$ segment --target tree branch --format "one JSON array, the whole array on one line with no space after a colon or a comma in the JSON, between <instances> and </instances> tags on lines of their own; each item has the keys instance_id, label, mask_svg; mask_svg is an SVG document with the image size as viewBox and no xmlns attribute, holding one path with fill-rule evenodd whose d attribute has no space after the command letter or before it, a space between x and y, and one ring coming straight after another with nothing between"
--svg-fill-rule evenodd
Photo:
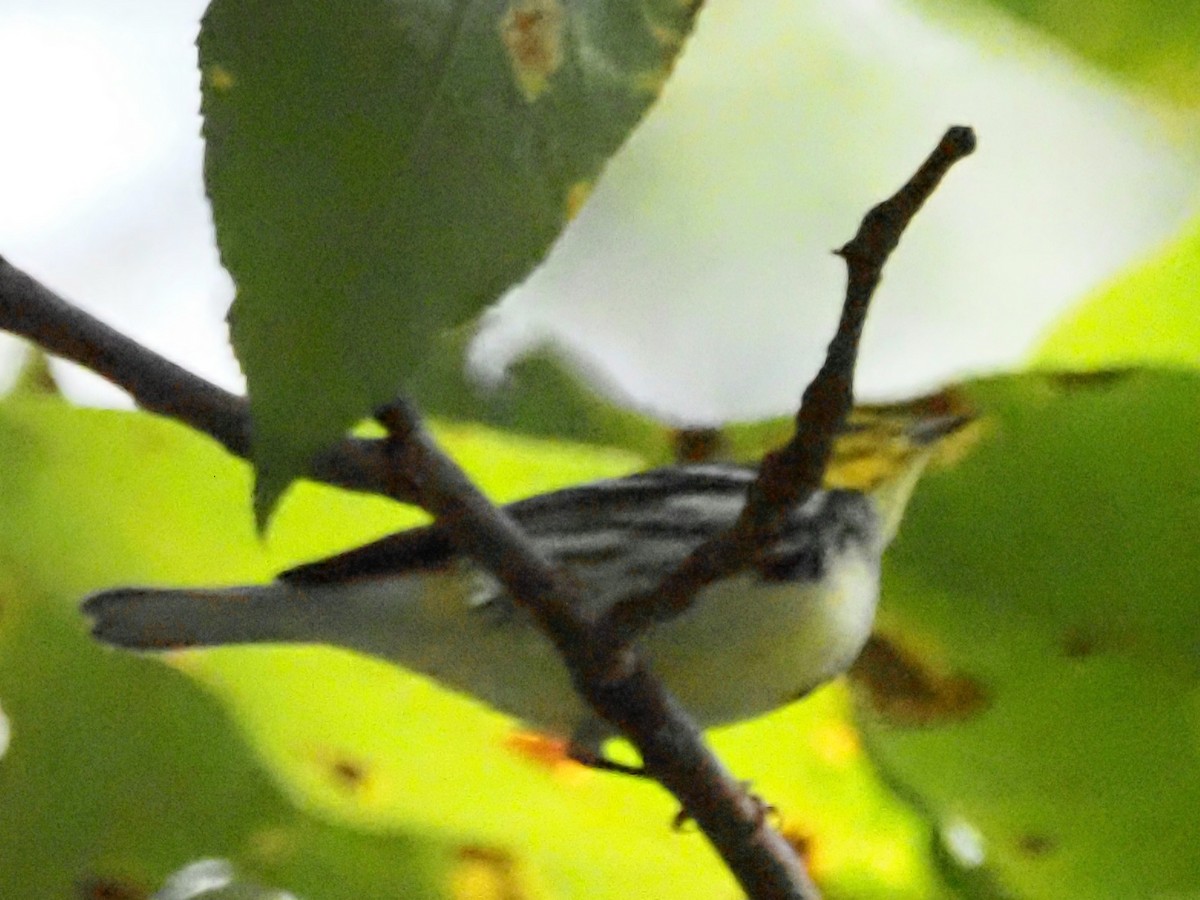
<instances>
[{"instance_id":1,"label":"tree branch","mask_svg":"<svg viewBox=\"0 0 1200 900\"><path fill-rule=\"evenodd\" d=\"M580 599L577 586L543 560L506 513L493 507L456 465L437 448L410 407L398 401L379 414L391 434L387 440L346 439L314 461L312 478L349 489L378 493L429 509L465 553L494 572L512 594L531 609L564 658L585 698L606 718L615 723L638 749L647 770L672 793L706 835L749 897L777 900L815 900L819 896L790 845L764 822L761 807L705 746L697 729L630 647L596 655L588 627L570 611ZM170 417L212 437L237 457L248 457L251 431L248 404L96 320L0 257L0 328L32 340L48 352L87 367L126 390L142 408Z\"/></svg>"},{"instance_id":2,"label":"tree branch","mask_svg":"<svg viewBox=\"0 0 1200 900\"><path fill-rule=\"evenodd\" d=\"M790 845L764 821L762 807L706 747L698 729L645 663L633 645L611 646L599 654L595 626L575 612L585 605L580 585L546 560L503 508L495 508L453 461L435 446L409 403L397 400L376 414L389 433L387 448L393 459L390 471L417 473L417 502L433 515L460 549L494 574L513 598L532 613L542 631L551 639L573 675L576 689L602 717L616 725L638 750L646 771L668 789L711 841L749 897L785 900L815 900L819 896Z\"/></svg>"},{"instance_id":3,"label":"tree branch","mask_svg":"<svg viewBox=\"0 0 1200 900\"><path fill-rule=\"evenodd\" d=\"M0 329L29 339L47 352L87 368L128 392L140 408L168 417L212 437L234 456L249 458L252 428L247 401L193 374L76 307L0 256ZM383 440L345 439L317 457L310 473L312 479L355 491L385 494L403 502L415 503L415 490L389 471Z\"/></svg>"},{"instance_id":4,"label":"tree branch","mask_svg":"<svg viewBox=\"0 0 1200 900\"><path fill-rule=\"evenodd\" d=\"M848 283L840 321L821 368L804 392L792 440L764 457L739 519L728 532L704 542L650 593L619 602L602 623L604 642L622 646L656 623L671 619L687 609L704 586L753 566L790 510L820 489L833 444L853 404L853 379L859 343L868 308L886 262L905 229L951 167L975 149L975 134L969 127L957 126L950 128L917 171L897 193L867 212L854 239L835 252L847 262Z\"/></svg>"},{"instance_id":5,"label":"tree branch","mask_svg":"<svg viewBox=\"0 0 1200 900\"><path fill-rule=\"evenodd\" d=\"M852 378L861 326L883 265L909 221L952 164L972 150L975 138L969 129L953 128L901 192L869 212L855 238L838 252L846 259L851 275L841 322L820 373L805 392L792 442L766 457L741 517L729 534L707 543L666 578L654 595L622 603L597 627L573 612L583 606L578 586L544 559L505 512L494 507L429 437L413 408L399 400L378 412L390 435L384 440L344 440L314 462L311 477L339 486L382 494L427 508L462 551L496 575L513 597L529 608L570 667L579 691L600 715L618 727L637 747L647 771L675 795L716 848L750 897L810 900L818 895L790 846L764 822L761 807L706 748L695 725L651 673L632 642L643 629L685 608L699 589L726 574L749 566L786 511L819 487L833 439L852 401ZM248 456L251 432L246 400L215 387L87 315L0 258L0 327L31 339L49 352L85 366L128 391L142 408L174 418L213 437L235 455Z\"/></svg>"}]
</instances>

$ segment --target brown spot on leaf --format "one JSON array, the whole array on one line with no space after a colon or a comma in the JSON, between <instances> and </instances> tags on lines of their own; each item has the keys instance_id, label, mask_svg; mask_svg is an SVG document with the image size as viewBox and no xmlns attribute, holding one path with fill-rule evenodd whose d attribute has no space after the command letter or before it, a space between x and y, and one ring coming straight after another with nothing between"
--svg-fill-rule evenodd
<instances>
[{"instance_id":1,"label":"brown spot on leaf","mask_svg":"<svg viewBox=\"0 0 1200 900\"><path fill-rule=\"evenodd\" d=\"M870 639L850 673L852 682L880 718L896 727L925 727L964 721L990 706L989 694L981 683L967 675L940 671L931 663L887 636L875 634Z\"/></svg>"},{"instance_id":2,"label":"brown spot on leaf","mask_svg":"<svg viewBox=\"0 0 1200 900\"><path fill-rule=\"evenodd\" d=\"M77 885L77 895L80 900L146 900L151 896L148 888L125 879L109 876L92 876L81 880Z\"/></svg>"},{"instance_id":3,"label":"brown spot on leaf","mask_svg":"<svg viewBox=\"0 0 1200 900\"><path fill-rule=\"evenodd\" d=\"M781 837L791 846L807 867L810 864L815 841L814 837L810 833L791 827L785 827L780 830Z\"/></svg>"},{"instance_id":4,"label":"brown spot on leaf","mask_svg":"<svg viewBox=\"0 0 1200 900\"><path fill-rule=\"evenodd\" d=\"M514 730L504 740L505 747L527 762L547 772L563 783L573 784L586 777L590 770L571 756L568 741L533 731Z\"/></svg>"},{"instance_id":5,"label":"brown spot on leaf","mask_svg":"<svg viewBox=\"0 0 1200 900\"><path fill-rule=\"evenodd\" d=\"M593 186L591 181L582 180L572 184L568 190L566 198L566 216L568 221L573 220L578 214L590 196Z\"/></svg>"},{"instance_id":6,"label":"brown spot on leaf","mask_svg":"<svg viewBox=\"0 0 1200 900\"><path fill-rule=\"evenodd\" d=\"M1037 833L1027 833L1018 837L1016 844L1017 850L1023 855L1031 857L1040 857L1048 855L1056 849L1057 843L1053 838L1045 834Z\"/></svg>"},{"instance_id":7,"label":"brown spot on leaf","mask_svg":"<svg viewBox=\"0 0 1200 900\"><path fill-rule=\"evenodd\" d=\"M793 825L784 825L779 828L779 833L798 855L810 877L819 887L831 875L835 863L828 858L828 852L821 852L822 848L828 845L821 843L813 833Z\"/></svg>"},{"instance_id":8,"label":"brown spot on leaf","mask_svg":"<svg viewBox=\"0 0 1200 900\"><path fill-rule=\"evenodd\" d=\"M1110 622L1102 625L1092 623L1076 625L1068 628L1063 632L1059 640L1059 650L1065 658L1076 660L1084 660L1100 654L1126 652L1134 649L1138 639L1136 629L1125 623Z\"/></svg>"},{"instance_id":9,"label":"brown spot on leaf","mask_svg":"<svg viewBox=\"0 0 1200 900\"><path fill-rule=\"evenodd\" d=\"M1062 639L1061 646L1063 655L1072 659L1083 659L1094 655L1101 649L1103 644L1101 636L1097 630L1080 627L1075 627L1067 630Z\"/></svg>"},{"instance_id":10,"label":"brown spot on leaf","mask_svg":"<svg viewBox=\"0 0 1200 900\"><path fill-rule=\"evenodd\" d=\"M1047 385L1065 392L1075 392L1081 390L1105 389L1115 386L1137 371L1131 367L1101 369L1090 371L1063 371L1042 373Z\"/></svg>"},{"instance_id":11,"label":"brown spot on leaf","mask_svg":"<svg viewBox=\"0 0 1200 900\"><path fill-rule=\"evenodd\" d=\"M360 800L364 799L364 793L373 786L373 771L371 765L361 758L357 758L342 748L318 747L309 751L309 757L326 776L336 789Z\"/></svg>"},{"instance_id":12,"label":"brown spot on leaf","mask_svg":"<svg viewBox=\"0 0 1200 900\"><path fill-rule=\"evenodd\" d=\"M504 739L504 746L523 758L549 768L554 767L564 762L571 762L566 741L537 732L515 730Z\"/></svg>"},{"instance_id":13,"label":"brown spot on leaf","mask_svg":"<svg viewBox=\"0 0 1200 900\"><path fill-rule=\"evenodd\" d=\"M332 760L329 769L334 781L342 788L351 792L358 789L367 778L367 772L365 766L361 763L344 757Z\"/></svg>"},{"instance_id":14,"label":"brown spot on leaf","mask_svg":"<svg viewBox=\"0 0 1200 900\"><path fill-rule=\"evenodd\" d=\"M536 101L548 88L550 79L563 63L566 13L560 0L512 0L500 21L500 35L506 49L514 75L524 97L530 103Z\"/></svg>"},{"instance_id":15,"label":"brown spot on leaf","mask_svg":"<svg viewBox=\"0 0 1200 900\"><path fill-rule=\"evenodd\" d=\"M451 870L449 896L455 900L528 900L532 895L523 884L518 861L512 853L504 849L480 845L465 845L457 850L457 863Z\"/></svg>"}]
</instances>

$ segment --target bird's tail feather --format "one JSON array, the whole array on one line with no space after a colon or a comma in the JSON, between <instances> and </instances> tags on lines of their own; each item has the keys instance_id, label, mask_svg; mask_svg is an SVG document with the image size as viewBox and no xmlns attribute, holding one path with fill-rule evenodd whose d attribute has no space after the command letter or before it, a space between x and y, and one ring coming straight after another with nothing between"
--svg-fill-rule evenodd
<instances>
[{"instance_id":1,"label":"bird's tail feather","mask_svg":"<svg viewBox=\"0 0 1200 900\"><path fill-rule=\"evenodd\" d=\"M92 619L92 634L103 642L132 649L165 650L196 646L297 640L296 629L297 617L281 615L281 594L272 584L259 587L208 589L119 588L94 594L84 601L82 609Z\"/></svg>"}]
</instances>

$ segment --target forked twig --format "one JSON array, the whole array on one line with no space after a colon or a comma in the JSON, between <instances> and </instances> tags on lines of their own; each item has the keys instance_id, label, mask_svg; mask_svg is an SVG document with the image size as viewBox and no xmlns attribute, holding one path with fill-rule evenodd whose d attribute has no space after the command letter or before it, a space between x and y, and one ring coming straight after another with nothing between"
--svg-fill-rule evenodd
<instances>
[{"instance_id":1,"label":"forked twig","mask_svg":"<svg viewBox=\"0 0 1200 900\"><path fill-rule=\"evenodd\" d=\"M378 413L390 436L382 440L346 439L315 460L309 476L334 485L382 494L426 507L460 549L497 576L514 598L531 610L572 671L580 691L598 713L618 727L640 751L646 770L671 791L708 837L750 898L813 900L818 894L789 845L764 820L761 807L706 748L697 729L649 670L632 643L646 627L684 610L701 587L750 565L784 514L819 487L833 439L852 403L852 377L862 325L883 265L910 220L954 163L972 151L975 137L969 128L951 128L921 168L897 194L869 212L854 239L837 252L848 262L849 280L842 318L821 370L805 392L793 440L765 458L742 515L729 533L705 544L648 595L620 603L600 625L588 623L573 611L583 607L578 585L543 559L505 511L495 508L427 435L415 410L400 400ZM49 352L85 366L128 391L142 408L171 417L212 437L237 456L248 456L251 433L248 404L99 322L0 258L0 328L27 337Z\"/></svg>"},{"instance_id":2,"label":"forked twig","mask_svg":"<svg viewBox=\"0 0 1200 900\"><path fill-rule=\"evenodd\" d=\"M652 591L614 605L605 623L606 639L618 645L629 641L655 623L670 619L688 608L702 587L752 566L789 510L802 503L820 487L835 438L853 404L853 379L860 337L870 303L885 263L911 220L954 164L975 150L975 136L972 129L960 126L950 128L924 163L897 193L867 212L854 239L835 252L848 263L848 284L838 329L828 347L824 364L805 390L796 418L795 434L787 444L765 456L742 513L731 530L702 544Z\"/></svg>"}]
</instances>

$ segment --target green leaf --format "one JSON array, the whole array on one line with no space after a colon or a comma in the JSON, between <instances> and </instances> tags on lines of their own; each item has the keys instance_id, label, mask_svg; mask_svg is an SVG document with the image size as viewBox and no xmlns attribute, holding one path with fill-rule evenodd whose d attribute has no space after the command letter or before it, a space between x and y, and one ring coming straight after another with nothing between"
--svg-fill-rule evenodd
<instances>
[{"instance_id":1,"label":"green leaf","mask_svg":"<svg viewBox=\"0 0 1200 900\"><path fill-rule=\"evenodd\" d=\"M199 41L206 148L205 172L222 259L239 289L230 317L234 346L247 376L255 423L257 506L261 518L313 455L438 360L435 339L449 327L466 322L533 267L584 200L603 165L654 100L691 26L698 5L662 0L513 0L507 5L468 0L432 4L414 0L214 0L204 17Z\"/></svg>"},{"instance_id":2,"label":"green leaf","mask_svg":"<svg viewBox=\"0 0 1200 900\"><path fill-rule=\"evenodd\" d=\"M557 352L545 347L526 356L509 368L501 384L489 386L476 381L462 363L472 332L464 330L441 342L442 352L437 353L409 385L409 392L429 414L453 420L476 422L511 432L619 448L636 453L649 464L668 463L674 458L671 429L638 411L617 405L598 394Z\"/></svg>"},{"instance_id":3,"label":"green leaf","mask_svg":"<svg viewBox=\"0 0 1200 900\"><path fill-rule=\"evenodd\" d=\"M1194 110L1200 105L1200 6L1191 0L1166 0L1160 3L1144 0L988 0L990 4L1025 24L1044 33L1094 65L1183 108ZM949 15L994 41L996 33L995 24L972 22L972 5L924 0L921 5L940 14Z\"/></svg>"},{"instance_id":4,"label":"green leaf","mask_svg":"<svg viewBox=\"0 0 1200 900\"><path fill-rule=\"evenodd\" d=\"M1200 799L1200 620L1197 616L1197 573L1200 569L1200 476L1195 465L1200 431L1200 377L1194 374L1144 371L1123 375L1027 376L980 383L967 390L984 415L984 436L976 451L956 468L927 476L888 559L877 643L864 660L861 705L869 748L890 779L913 796L956 847L963 866L978 850L986 872L1008 892L970 894L1026 898L1190 896L1200 884L1200 847L1194 839Z\"/></svg>"},{"instance_id":5,"label":"green leaf","mask_svg":"<svg viewBox=\"0 0 1200 900\"><path fill-rule=\"evenodd\" d=\"M1178 237L1148 259L1097 290L1057 324L1035 354L1034 364L1048 368L1089 368L1153 364L1200 368L1200 247L1200 219L1196 220Z\"/></svg>"},{"instance_id":6,"label":"green leaf","mask_svg":"<svg viewBox=\"0 0 1200 900\"><path fill-rule=\"evenodd\" d=\"M0 405L0 600L0 704L13 722L13 746L0 763L0 809L0 859L28 853L29 864L0 872L3 896L70 896L59 887L82 870L127 876L146 886L197 857L226 856L248 881L289 889L308 900L336 897L426 896L434 881L464 900L478 880L520 887L483 896L611 898L733 896L735 887L701 836L669 827L677 807L654 785L581 769L515 736L512 722L430 682L378 661L324 648L233 648L172 654L171 667L91 645L74 603L89 590L123 583L198 584L264 580L281 567L358 543L417 520L415 514L394 504L305 483L282 504L269 544L258 541L243 502L250 472L209 441L153 416L78 409L40 398L13 398ZM722 756L780 810L787 834L806 847L829 898L925 900L942 896L925 853L927 827L879 784L848 721L844 691L836 686L770 717L713 735ZM637 463L630 455L499 435L461 425L437 432L474 477L502 499L631 470ZM281 805L228 725L236 721L261 762L307 816ZM7 892L9 881L36 871L50 871L37 894ZM230 715L226 718L180 672L207 685ZM269 864L282 842L287 863Z\"/></svg>"},{"instance_id":7,"label":"green leaf","mask_svg":"<svg viewBox=\"0 0 1200 900\"><path fill-rule=\"evenodd\" d=\"M437 897L455 859L453 846L420 834L358 832L309 817L287 801L213 699L182 675L150 661L106 651L88 639L76 605L82 591L105 583L117 572L144 578L157 569L158 541L174 542L155 513L173 500L189 508L210 498L170 493L168 473L178 462L158 455L176 436L160 426L128 429L126 416L80 413L53 401L9 402L0 407L0 495L5 499L0 524L0 704L11 738L0 754L0 896L7 898L148 897L168 873L200 857L227 857L257 882L282 885L307 900L357 900L371 896ZM137 489L146 482L132 460L147 450L165 476L149 498ZM229 504L246 484L242 476L218 490ZM196 536L183 529L176 537L185 542ZM214 449L192 440L208 458ZM250 528L234 529L252 541Z\"/></svg>"},{"instance_id":8,"label":"green leaf","mask_svg":"<svg viewBox=\"0 0 1200 900\"><path fill-rule=\"evenodd\" d=\"M49 396L61 396L61 391L49 363L49 356L37 346L30 346L24 350L24 358L16 378L7 393L12 394L39 394Z\"/></svg>"}]
</instances>

